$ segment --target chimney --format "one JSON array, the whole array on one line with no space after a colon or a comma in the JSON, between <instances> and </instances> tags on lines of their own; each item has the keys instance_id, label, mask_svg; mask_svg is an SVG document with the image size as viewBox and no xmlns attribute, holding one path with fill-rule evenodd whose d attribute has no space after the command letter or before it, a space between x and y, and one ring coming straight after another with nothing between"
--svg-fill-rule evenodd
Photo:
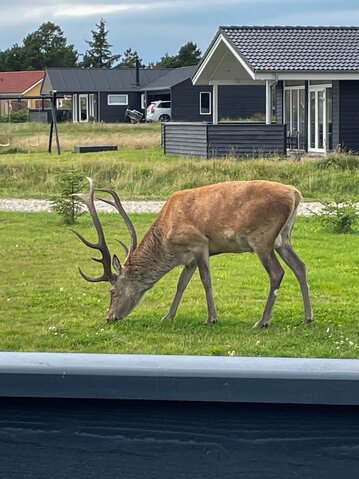
<instances>
[{"instance_id":1,"label":"chimney","mask_svg":"<svg viewBox=\"0 0 359 479\"><path fill-rule=\"evenodd\" d=\"M138 59L136 59L136 85L139 86L140 84L140 79L139 77L140 73L139 68L140 70L140 63Z\"/></svg>"}]
</instances>

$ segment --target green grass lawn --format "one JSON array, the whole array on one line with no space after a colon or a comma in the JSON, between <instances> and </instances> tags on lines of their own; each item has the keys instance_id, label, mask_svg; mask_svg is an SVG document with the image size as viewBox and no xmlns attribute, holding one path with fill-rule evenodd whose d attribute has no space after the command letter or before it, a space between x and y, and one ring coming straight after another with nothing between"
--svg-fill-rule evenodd
<instances>
[{"instance_id":1,"label":"green grass lawn","mask_svg":"<svg viewBox=\"0 0 359 479\"><path fill-rule=\"evenodd\" d=\"M15 351L51 351L177 354L319 357L359 357L358 321L359 317L359 237L355 235L336 235L320 231L316 220L299 218L293 236L293 242L300 256L306 261L312 294L315 322L309 325L303 324L303 309L299 286L292 274L287 268L270 327L265 330L252 329L253 325L261 316L268 290L268 278L255 254L224 255L211 259L215 298L219 314L219 324L212 326L205 325L207 312L204 293L198 275L194 277L185 294L176 319L170 322L161 322L160 318L167 312L174 295L179 269L167 274L148 294L142 302L125 321L109 324L104 321L109 303L108 284L92 284L85 282L76 271L79 264L88 274L96 274L98 266L89 259L91 252L60 223L56 214L0 213L0 306L0 350ZM112 250L120 248L114 238L129 238L117 215L102 215ZM153 220L153 215L132 215L140 237ZM90 219L84 214L77 228L90 239L94 237Z\"/></svg>"}]
</instances>

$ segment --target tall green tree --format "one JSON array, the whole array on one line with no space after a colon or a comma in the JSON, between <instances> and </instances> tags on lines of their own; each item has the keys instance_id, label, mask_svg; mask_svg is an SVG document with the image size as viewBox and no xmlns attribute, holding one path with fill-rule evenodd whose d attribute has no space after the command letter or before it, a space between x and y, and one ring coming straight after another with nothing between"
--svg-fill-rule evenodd
<instances>
[{"instance_id":1,"label":"tall green tree","mask_svg":"<svg viewBox=\"0 0 359 479\"><path fill-rule=\"evenodd\" d=\"M192 42L188 42L181 47L177 55L172 56L166 53L156 65L157 67L170 68L176 68L186 66L191 66L196 65L199 61L202 54L196 44Z\"/></svg>"},{"instance_id":2,"label":"tall green tree","mask_svg":"<svg viewBox=\"0 0 359 479\"><path fill-rule=\"evenodd\" d=\"M16 44L11 47L3 51L0 51L0 71L16 71L23 70L24 60L24 52L22 47Z\"/></svg>"},{"instance_id":3,"label":"tall green tree","mask_svg":"<svg viewBox=\"0 0 359 479\"><path fill-rule=\"evenodd\" d=\"M126 49L122 56L122 60L121 61L118 65L118 67L127 68L134 68L136 65L136 61L138 61L141 68L142 66L143 68L142 60L139 56L137 52L138 51L133 51L132 48L127 48L129 49Z\"/></svg>"},{"instance_id":4,"label":"tall green tree","mask_svg":"<svg viewBox=\"0 0 359 479\"><path fill-rule=\"evenodd\" d=\"M102 17L100 21L96 26L96 30L91 30L92 36L92 41L86 41L90 47L84 54L81 66L87 68L112 68L115 62L117 62L121 56L112 54L111 50L112 46L108 40L108 36L109 30L106 30L105 20Z\"/></svg>"},{"instance_id":5,"label":"tall green tree","mask_svg":"<svg viewBox=\"0 0 359 479\"><path fill-rule=\"evenodd\" d=\"M63 32L59 26L51 22L45 22L35 32L31 33L24 38L22 50L23 56L23 65L22 69L27 70L35 70L42 69L46 67L73 67L77 65L78 53L73 44L68 44Z\"/></svg>"}]
</instances>

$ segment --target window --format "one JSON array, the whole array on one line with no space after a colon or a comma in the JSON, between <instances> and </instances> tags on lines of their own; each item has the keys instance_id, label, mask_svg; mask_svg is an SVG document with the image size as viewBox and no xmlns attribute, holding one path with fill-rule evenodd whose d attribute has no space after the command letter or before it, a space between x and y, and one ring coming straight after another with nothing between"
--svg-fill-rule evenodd
<instances>
[{"instance_id":1,"label":"window","mask_svg":"<svg viewBox=\"0 0 359 479\"><path fill-rule=\"evenodd\" d=\"M286 81L285 90L285 121L287 125L288 143L288 148L305 149L305 90L304 86L288 86Z\"/></svg>"},{"instance_id":2,"label":"window","mask_svg":"<svg viewBox=\"0 0 359 479\"><path fill-rule=\"evenodd\" d=\"M200 92L200 114L203 115L210 115L211 113L211 93L209 92Z\"/></svg>"},{"instance_id":3,"label":"window","mask_svg":"<svg viewBox=\"0 0 359 479\"><path fill-rule=\"evenodd\" d=\"M122 94L109 94L107 98L108 102L107 100L108 105L112 106L119 105L128 105L128 95Z\"/></svg>"},{"instance_id":4,"label":"window","mask_svg":"<svg viewBox=\"0 0 359 479\"><path fill-rule=\"evenodd\" d=\"M141 94L141 109L145 109L146 107L146 96L145 94Z\"/></svg>"},{"instance_id":5,"label":"window","mask_svg":"<svg viewBox=\"0 0 359 479\"><path fill-rule=\"evenodd\" d=\"M171 108L171 102L169 101L165 102L167 101L163 101L158 104L157 108L162 108L167 109Z\"/></svg>"}]
</instances>

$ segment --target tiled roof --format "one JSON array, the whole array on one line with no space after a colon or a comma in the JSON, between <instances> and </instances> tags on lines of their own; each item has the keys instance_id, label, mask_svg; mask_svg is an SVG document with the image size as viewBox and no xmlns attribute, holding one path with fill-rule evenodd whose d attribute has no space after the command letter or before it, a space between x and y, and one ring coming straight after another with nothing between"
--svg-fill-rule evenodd
<instances>
[{"instance_id":1,"label":"tiled roof","mask_svg":"<svg viewBox=\"0 0 359 479\"><path fill-rule=\"evenodd\" d=\"M21 94L23 93L44 78L46 72L42 71L15 71L13 72L0 72L0 93L8 93Z\"/></svg>"},{"instance_id":2,"label":"tiled roof","mask_svg":"<svg viewBox=\"0 0 359 479\"><path fill-rule=\"evenodd\" d=\"M279 72L288 71L337 71L344 72L359 71L359 27L289 27L266 26L262 27L230 26L223 26L218 29L229 41L254 72L273 71Z\"/></svg>"}]
</instances>

